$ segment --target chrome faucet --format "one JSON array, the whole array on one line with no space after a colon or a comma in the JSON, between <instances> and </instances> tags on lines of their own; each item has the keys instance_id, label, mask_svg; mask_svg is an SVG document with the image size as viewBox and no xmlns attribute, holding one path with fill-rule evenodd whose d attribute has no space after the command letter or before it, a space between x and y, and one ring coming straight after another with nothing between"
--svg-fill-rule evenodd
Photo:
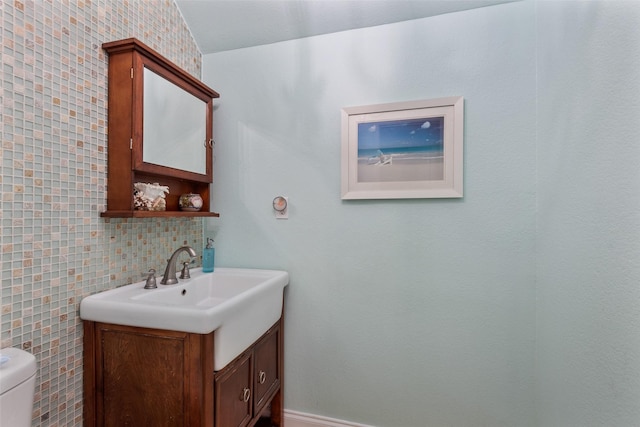
<instances>
[{"instance_id":1,"label":"chrome faucet","mask_svg":"<svg viewBox=\"0 0 640 427\"><path fill-rule=\"evenodd\" d=\"M185 245L179 248L173 253L168 261L163 277L160 282L161 284L166 285L175 284L179 282L176 276L176 262L178 257L181 252L186 251L192 259L197 256L195 250L189 246Z\"/></svg>"}]
</instances>

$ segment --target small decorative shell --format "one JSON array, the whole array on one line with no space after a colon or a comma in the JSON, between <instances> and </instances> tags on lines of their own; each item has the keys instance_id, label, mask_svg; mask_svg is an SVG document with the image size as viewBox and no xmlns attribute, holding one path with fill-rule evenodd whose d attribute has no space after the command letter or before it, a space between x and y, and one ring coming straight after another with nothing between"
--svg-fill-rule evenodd
<instances>
[{"instance_id":1,"label":"small decorative shell","mask_svg":"<svg viewBox=\"0 0 640 427\"><path fill-rule=\"evenodd\" d=\"M169 192L169 186L162 186L156 183L152 184L148 183L134 183L134 208L137 210L150 210L161 211L166 210L166 204L165 197Z\"/></svg>"}]
</instances>

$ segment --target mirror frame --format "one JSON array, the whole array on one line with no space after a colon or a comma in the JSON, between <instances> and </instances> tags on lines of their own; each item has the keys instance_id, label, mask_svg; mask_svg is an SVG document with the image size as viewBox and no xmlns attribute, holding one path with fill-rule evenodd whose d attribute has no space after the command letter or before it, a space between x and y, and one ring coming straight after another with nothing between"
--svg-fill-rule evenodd
<instances>
[{"instance_id":1,"label":"mirror frame","mask_svg":"<svg viewBox=\"0 0 640 427\"><path fill-rule=\"evenodd\" d=\"M156 175L170 176L182 179L204 182L212 182L213 171L212 160L212 146L213 98L219 96L216 92L211 90L199 81L171 63L157 60L162 58L152 58L142 55L134 55L133 70L135 78L133 78L133 103L134 107L132 113L133 126L132 145L132 166L134 170ZM144 93L144 67L202 101L206 107L203 113L206 127L206 139L209 143L205 147L205 141L203 141L206 157L206 173L202 174L147 162L143 161L143 151L144 137L143 133L144 123L143 99Z\"/></svg>"}]
</instances>

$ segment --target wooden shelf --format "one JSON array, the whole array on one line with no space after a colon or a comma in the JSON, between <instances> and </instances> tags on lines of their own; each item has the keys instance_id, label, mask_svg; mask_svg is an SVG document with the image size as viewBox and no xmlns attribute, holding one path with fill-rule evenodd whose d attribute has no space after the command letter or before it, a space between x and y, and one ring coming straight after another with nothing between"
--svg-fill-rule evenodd
<instances>
[{"instance_id":1,"label":"wooden shelf","mask_svg":"<svg viewBox=\"0 0 640 427\"><path fill-rule=\"evenodd\" d=\"M167 211L141 211L137 210L129 211L108 210L100 214L101 217L106 218L156 218L163 217L165 218L170 217L177 218L200 217L220 217L219 213L211 212L203 212Z\"/></svg>"}]
</instances>

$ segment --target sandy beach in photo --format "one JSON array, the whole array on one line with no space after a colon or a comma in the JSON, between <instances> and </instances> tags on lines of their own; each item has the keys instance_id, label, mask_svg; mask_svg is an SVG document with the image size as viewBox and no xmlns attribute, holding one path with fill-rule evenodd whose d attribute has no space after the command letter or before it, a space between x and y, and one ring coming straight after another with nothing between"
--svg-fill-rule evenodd
<instances>
[{"instance_id":1,"label":"sandy beach in photo","mask_svg":"<svg viewBox=\"0 0 640 427\"><path fill-rule=\"evenodd\" d=\"M420 155L412 154L391 154L380 157L362 157L358 159L358 182L388 182L411 181L436 181L444 179L444 160L442 154L431 153Z\"/></svg>"}]
</instances>

